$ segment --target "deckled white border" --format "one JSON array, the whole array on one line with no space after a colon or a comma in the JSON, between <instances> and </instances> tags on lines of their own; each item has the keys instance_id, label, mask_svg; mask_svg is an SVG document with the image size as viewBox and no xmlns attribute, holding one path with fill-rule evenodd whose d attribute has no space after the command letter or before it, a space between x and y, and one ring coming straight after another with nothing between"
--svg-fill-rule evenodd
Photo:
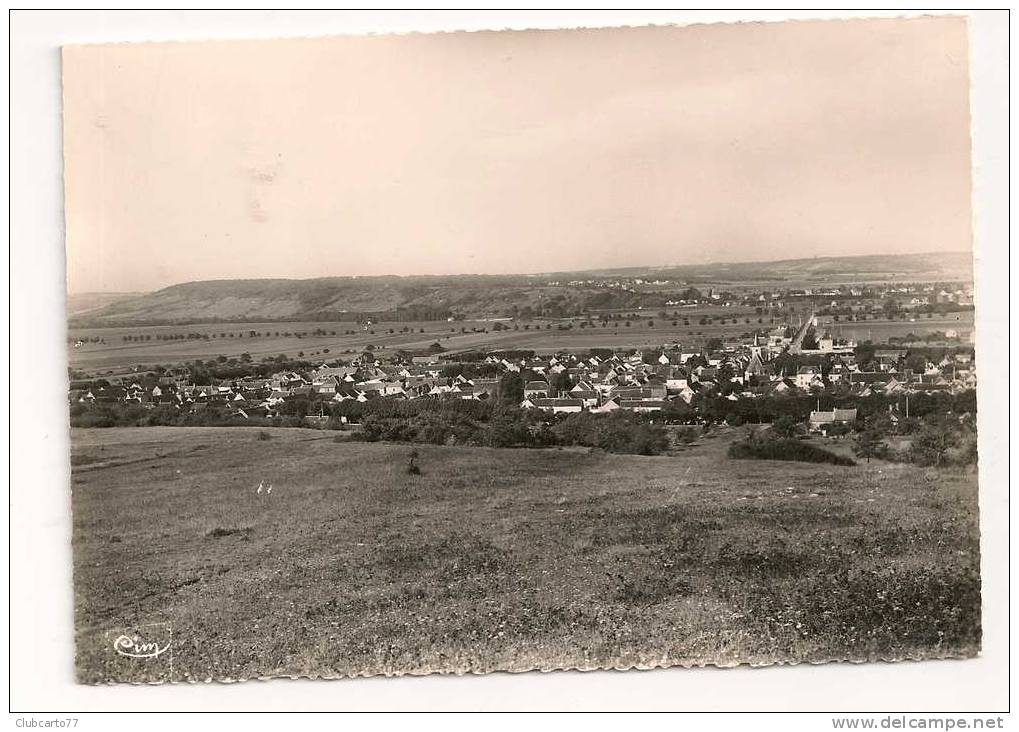
<instances>
[{"instance_id":1,"label":"deckled white border","mask_svg":"<svg viewBox=\"0 0 1019 732\"><path fill-rule=\"evenodd\" d=\"M337 682L277 681L227 685L143 687L84 687L73 683L72 626L64 357L62 206L60 134L59 46L67 43L298 36L383 32L574 27L921 14L898 11L781 11L495 11L328 13L282 14L254 11L237 13L16 13L11 20L12 127L11 316L12 491L12 709L24 712L215 709L253 710L418 709L595 709L992 711L1006 705L1007 414L1003 396L1008 392L1007 311L1007 16L976 15L971 21L974 116L975 219L978 292L977 326L980 369L981 504L984 567L984 652L979 660L927 663L877 664L604 673L497 674L481 677L372 678ZM754 720L754 727L789 729L802 718ZM125 716L103 720L107 727L138 729L139 719ZM822 717L802 728L831 728Z\"/></svg>"}]
</instances>

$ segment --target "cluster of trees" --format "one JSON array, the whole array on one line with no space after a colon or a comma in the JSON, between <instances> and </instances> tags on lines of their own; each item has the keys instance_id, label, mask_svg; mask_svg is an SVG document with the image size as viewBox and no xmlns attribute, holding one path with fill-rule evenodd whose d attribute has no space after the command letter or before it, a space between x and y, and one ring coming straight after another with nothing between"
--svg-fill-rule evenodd
<instances>
[{"instance_id":1,"label":"cluster of trees","mask_svg":"<svg viewBox=\"0 0 1019 732\"><path fill-rule=\"evenodd\" d=\"M535 351L527 349L508 349L506 350L484 351L466 351L458 353L456 357L461 362L473 362L482 361L489 357L494 357L498 359L505 359L511 361L515 361L523 359L532 359L535 355Z\"/></svg>"},{"instance_id":2,"label":"cluster of trees","mask_svg":"<svg viewBox=\"0 0 1019 732\"><path fill-rule=\"evenodd\" d=\"M951 465L962 466L974 465L977 460L977 439L975 419L937 411L928 411L921 417L915 416L893 422L888 412L876 411L861 417L856 424L843 426L841 431L846 434L854 432L853 449L856 456L869 462L873 458L912 463L923 466L939 467ZM796 442L803 434L804 424L788 414L775 419L769 428L759 434L774 441L783 440ZM908 447L899 450L893 449L889 442L892 437L902 437ZM830 429L828 435L839 433Z\"/></svg>"},{"instance_id":3,"label":"cluster of trees","mask_svg":"<svg viewBox=\"0 0 1019 732\"><path fill-rule=\"evenodd\" d=\"M875 414L865 420L855 439L854 448L856 455L868 461L872 458L910 462L926 467L963 466L975 465L977 461L977 437L975 420L971 418L961 418L947 414L930 413L921 418L911 418L893 425L887 415ZM893 435L909 437L906 449L894 450L887 441Z\"/></svg>"},{"instance_id":4,"label":"cluster of trees","mask_svg":"<svg viewBox=\"0 0 1019 732\"><path fill-rule=\"evenodd\" d=\"M254 362L249 354L245 353L238 357L228 357L221 356L206 361L196 360L187 365L192 383L199 386L214 384L224 380L236 380L249 377L256 378L267 378L278 371L301 371L314 367L312 362L299 358L294 358L281 354L275 357L270 357L260 362Z\"/></svg>"},{"instance_id":5,"label":"cluster of trees","mask_svg":"<svg viewBox=\"0 0 1019 732\"><path fill-rule=\"evenodd\" d=\"M362 417L360 438L366 441L379 441L408 442L438 444L489 444L486 433L487 423L475 421L463 415L452 413L424 412L410 417L382 417L375 414Z\"/></svg>"},{"instance_id":6,"label":"cluster of trees","mask_svg":"<svg viewBox=\"0 0 1019 732\"><path fill-rule=\"evenodd\" d=\"M555 444L590 446L614 453L652 455L660 454L669 447L670 439L662 426L653 424L635 414L618 411L608 414L593 414L589 412L571 414L553 424L550 430L555 439Z\"/></svg>"},{"instance_id":7,"label":"cluster of trees","mask_svg":"<svg viewBox=\"0 0 1019 732\"><path fill-rule=\"evenodd\" d=\"M873 458L906 462L928 467L971 466L977 462L977 438L975 417L951 409L951 394L920 395L920 413L914 413L910 418L893 421L889 412L881 409L875 399L868 400L873 410L858 412L857 424L840 426L843 434L855 433L853 448L857 457L868 462ZM825 457L825 451L800 441L804 431L803 421L792 414L783 414L774 418L767 430L748 430L747 438L731 447L729 456L737 458L784 459L850 464ZM967 400L976 398L974 394L958 395L957 406L969 406ZM889 441L898 436L905 448L894 450ZM838 434L840 430L829 430L828 435Z\"/></svg>"},{"instance_id":8,"label":"cluster of trees","mask_svg":"<svg viewBox=\"0 0 1019 732\"><path fill-rule=\"evenodd\" d=\"M639 293L620 290L612 290L604 289L586 297L583 305L585 310L589 311L636 308L644 304L645 298Z\"/></svg>"},{"instance_id":9,"label":"cluster of trees","mask_svg":"<svg viewBox=\"0 0 1019 732\"><path fill-rule=\"evenodd\" d=\"M304 423L300 417L281 416L271 419L254 418L245 419L223 406L211 405L196 411L182 410L169 406L158 406L149 410L137 404L113 403L91 406L75 404L70 407L70 423L72 427L106 428L111 427L166 426L261 426L298 427Z\"/></svg>"},{"instance_id":10,"label":"cluster of trees","mask_svg":"<svg viewBox=\"0 0 1019 732\"><path fill-rule=\"evenodd\" d=\"M530 381L546 381L549 385L549 393L554 396L567 394L576 384L567 371L549 374L547 377L528 370L521 372L507 372L501 377L497 396L500 403L514 406L519 405L524 398L524 385Z\"/></svg>"},{"instance_id":11,"label":"cluster of trees","mask_svg":"<svg viewBox=\"0 0 1019 732\"><path fill-rule=\"evenodd\" d=\"M806 421L812 411L818 408L818 398L807 395L789 395L731 399L721 396L696 395L689 405L681 400L672 400L659 416L670 423L725 422L732 425L771 423L785 416L799 423ZM933 415L976 413L976 390L967 390L959 393L937 392L915 394L909 397L909 411L912 418L922 418ZM873 415L887 415L890 407L902 409L905 398L892 395L873 394L866 397L852 395L834 396L829 394L822 397L822 409L857 409L859 419L864 420ZM907 428L911 423L903 420Z\"/></svg>"},{"instance_id":12,"label":"cluster of trees","mask_svg":"<svg viewBox=\"0 0 1019 732\"><path fill-rule=\"evenodd\" d=\"M947 356L951 357L960 354L966 354L972 357L974 352L972 348L967 346L947 347L910 345L908 351L900 364L901 368L910 369L916 372L922 372L928 361L937 363ZM862 371L877 370L877 365L874 354L881 347L870 343L864 343L854 349L855 357ZM944 339L944 334L930 334L921 338L910 334L900 339L895 337L888 338L890 346L900 342L912 344L917 341L936 341Z\"/></svg>"},{"instance_id":13,"label":"cluster of trees","mask_svg":"<svg viewBox=\"0 0 1019 732\"><path fill-rule=\"evenodd\" d=\"M468 379L481 378L493 378L497 376L501 373L501 369L497 364L479 363L451 363L442 367L439 373L441 377L448 378L454 378L458 376L463 376Z\"/></svg>"},{"instance_id":14,"label":"cluster of trees","mask_svg":"<svg viewBox=\"0 0 1019 732\"><path fill-rule=\"evenodd\" d=\"M939 467L947 465L957 465L962 466L975 465L977 461L977 438L975 424L972 420L962 422L941 417L926 421L911 442L909 453L910 460L918 465Z\"/></svg>"},{"instance_id":15,"label":"cluster of trees","mask_svg":"<svg viewBox=\"0 0 1019 732\"><path fill-rule=\"evenodd\" d=\"M557 446L580 446L593 447L614 453L656 455L667 449L670 443L668 435L661 426L651 424L638 415L618 412L606 415L586 413L570 414L547 423L541 415L523 410L502 408L496 405L487 410L481 408L474 410L451 408L441 402L421 400L421 405L428 405L409 414L385 414L378 410L362 416L360 438L369 441L385 441L529 448Z\"/></svg>"},{"instance_id":16,"label":"cluster of trees","mask_svg":"<svg viewBox=\"0 0 1019 732\"><path fill-rule=\"evenodd\" d=\"M423 414L435 414L453 421L462 419L484 422L490 421L498 408L490 401L450 399L426 399L406 400L376 399L363 402L349 400L331 404L329 410L331 427L340 427L343 423L342 418L346 418L347 422L362 422L368 419L390 419L407 420L416 418Z\"/></svg>"}]
</instances>

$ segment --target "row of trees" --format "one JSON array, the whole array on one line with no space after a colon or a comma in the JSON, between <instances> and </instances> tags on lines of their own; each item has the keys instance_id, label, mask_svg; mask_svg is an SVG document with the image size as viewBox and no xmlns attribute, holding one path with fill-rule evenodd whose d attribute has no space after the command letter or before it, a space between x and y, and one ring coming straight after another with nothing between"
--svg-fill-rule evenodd
<instances>
[{"instance_id":1,"label":"row of trees","mask_svg":"<svg viewBox=\"0 0 1019 732\"><path fill-rule=\"evenodd\" d=\"M806 395L785 395L731 400L722 396L705 397L698 395L688 404L680 400L671 401L660 414L665 421L683 423L698 421L717 422L724 421L731 425L771 423L784 416L802 424L818 406L818 398ZM906 431L918 424L917 420L932 415L976 413L976 394L974 389L953 394L946 392L919 393L909 397L910 420L900 419L900 427ZM904 398L891 395L874 394L864 397L848 394L836 397L829 395L820 399L822 409L857 409L859 418L864 420L873 415L888 415L890 407L900 415L904 415Z\"/></svg>"},{"instance_id":2,"label":"row of trees","mask_svg":"<svg viewBox=\"0 0 1019 732\"><path fill-rule=\"evenodd\" d=\"M170 426L261 426L298 427L303 425L303 418L292 416L281 416L273 419L243 418L224 405L209 405L197 411L183 410L170 406L159 406L149 409L136 404L113 403L91 406L75 404L70 407L70 423L72 427L100 428L119 427Z\"/></svg>"},{"instance_id":3,"label":"row of trees","mask_svg":"<svg viewBox=\"0 0 1019 732\"><path fill-rule=\"evenodd\" d=\"M301 339L311 337L334 337L340 335L356 335L363 331L355 329L348 329L340 331L317 328L311 331L260 331L252 330L236 332L218 332L160 333L152 334L146 333L126 334L121 337L124 342L145 342L153 340L162 341L195 340L230 339L239 338L294 338ZM412 333L416 330L408 325L399 328L391 327L386 330L387 334ZM419 327L415 332L424 333L424 328ZM369 334L376 334L376 329L369 329Z\"/></svg>"}]
</instances>

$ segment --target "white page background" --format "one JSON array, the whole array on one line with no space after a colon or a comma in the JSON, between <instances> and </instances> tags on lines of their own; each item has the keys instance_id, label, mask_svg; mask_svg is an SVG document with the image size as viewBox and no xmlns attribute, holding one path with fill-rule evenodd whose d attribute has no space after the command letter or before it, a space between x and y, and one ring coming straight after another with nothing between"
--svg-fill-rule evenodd
<instances>
[{"instance_id":1,"label":"white page background","mask_svg":"<svg viewBox=\"0 0 1019 732\"><path fill-rule=\"evenodd\" d=\"M85 711L284 710L637 710L873 712L998 712L1008 708L1008 632L1008 362L1008 13L975 13L970 20L974 148L974 203L979 381L980 487L983 567L984 650L977 660L935 662L627 672L497 674L471 677L378 678L328 682L284 681L139 687L87 687L74 683L65 329L59 46L69 43L267 37L469 29L598 26L852 16L849 12L598 11L300 12L242 11L15 12L11 18L10 338L11 424L10 548L11 708L21 717L65 717ZM739 718L734 724L764 729L831 729L830 715ZM123 714L102 718L102 728L169 727L176 719L143 719ZM245 719L244 727L276 725L271 717ZM858 16L911 15L917 12L868 11ZM728 726L715 716L702 719L704 725ZM221 718L216 724L241 725Z\"/></svg>"}]
</instances>

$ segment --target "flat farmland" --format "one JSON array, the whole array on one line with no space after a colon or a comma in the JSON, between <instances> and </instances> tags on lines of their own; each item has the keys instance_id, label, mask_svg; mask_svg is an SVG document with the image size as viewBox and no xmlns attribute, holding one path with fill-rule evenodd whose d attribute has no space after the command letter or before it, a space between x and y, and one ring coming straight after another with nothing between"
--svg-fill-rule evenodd
<instances>
[{"instance_id":1,"label":"flat farmland","mask_svg":"<svg viewBox=\"0 0 1019 732\"><path fill-rule=\"evenodd\" d=\"M295 356L299 353L324 360L360 352L370 343L380 350L422 349L441 338L452 335L451 330L491 327L494 323L430 321L426 322L377 323L369 332L352 322L256 322L80 329L70 330L70 340L101 338L105 343L86 343L78 348L69 347L69 363L74 368L90 370L125 368L140 365L179 363L198 359L207 360L222 355L228 357L249 353L254 360L281 354ZM207 334L209 339L164 339L172 335ZM325 333L315 335L316 329ZM343 332L356 331L349 336ZM148 336L149 340L137 340Z\"/></svg>"},{"instance_id":2,"label":"flat farmland","mask_svg":"<svg viewBox=\"0 0 1019 732\"><path fill-rule=\"evenodd\" d=\"M477 349L529 349L539 352L601 348L621 349L659 347L678 343L685 348L700 349L709 338L733 338L756 329L772 327L784 319L749 314L711 313L715 323L702 325L696 321L707 313L690 309L677 318L662 319L651 313L642 314L654 320L651 328L648 320L610 321L605 328L597 321L593 327L579 328L579 320L508 322L509 330L495 331L493 321L433 321L408 323L380 322L373 325L374 335L348 322L243 323L107 328L71 330L69 338L102 338L104 343L86 343L78 348L68 348L71 367L101 374L141 365L168 364L248 353L256 360L280 354L296 357L300 352L313 361L349 357L371 344L382 354L400 349L424 349L438 340L449 352ZM833 330L842 337L879 342L911 332L920 335L950 329L972 332L973 311L930 318L834 324ZM159 336L191 333L210 334L210 339L159 340ZM683 326L683 316L690 318L690 326ZM345 330L357 330L353 335L343 335ZM313 335L316 330L324 331L325 335ZM723 325L716 318L727 317ZM299 331L309 335L297 337ZM136 340L147 335L149 340Z\"/></svg>"},{"instance_id":3,"label":"flat farmland","mask_svg":"<svg viewBox=\"0 0 1019 732\"><path fill-rule=\"evenodd\" d=\"M109 630L157 623L172 627L171 680L410 673L681 665L969 656L979 649L979 564L975 474L879 462L848 467L729 460L725 448L738 433L722 431L670 457L619 456L584 450L512 450L418 445L422 475L407 475L408 445L334 442L335 433L301 430L228 428L131 428L72 431L72 482L77 670L82 682L122 679L123 661L105 642Z\"/></svg>"},{"instance_id":4,"label":"flat farmland","mask_svg":"<svg viewBox=\"0 0 1019 732\"><path fill-rule=\"evenodd\" d=\"M647 320L633 320L628 328L623 321L614 321L603 327L579 328L579 321L532 321L520 324L520 329L494 331L495 322L485 321L402 323L380 322L373 327L374 334L358 329L355 334L343 335L343 331L353 329L350 323L258 323L94 329L71 332L71 338L102 338L104 343L88 343L68 350L71 367L92 371L115 370L141 365L167 364L248 353L254 359L281 354L296 356L300 353L313 360L349 357L371 344L380 355L401 349L425 349L436 341L451 352L479 349L583 350L594 348L642 348L678 343L696 348L712 337L733 337L770 324L767 318L762 324L735 323L685 326L654 318L654 327L649 327ZM204 339L158 340L157 335L189 332L216 333L216 338ZM152 339L143 341L124 341L125 334L133 338L149 335ZM304 336L284 335L301 331L309 333ZM316 328L325 331L327 335L313 335ZM410 327L410 332L400 333L402 327ZM261 334L251 338L250 331Z\"/></svg>"},{"instance_id":5,"label":"flat farmland","mask_svg":"<svg viewBox=\"0 0 1019 732\"><path fill-rule=\"evenodd\" d=\"M940 331L957 330L961 337L964 333L968 336L974 332L974 311L937 315L931 318L917 316L915 320L873 321L841 323L831 326L833 331L844 337L860 342L871 340L876 343L887 342L890 337L904 337L911 333L920 336ZM972 341L963 340L964 344Z\"/></svg>"}]
</instances>

